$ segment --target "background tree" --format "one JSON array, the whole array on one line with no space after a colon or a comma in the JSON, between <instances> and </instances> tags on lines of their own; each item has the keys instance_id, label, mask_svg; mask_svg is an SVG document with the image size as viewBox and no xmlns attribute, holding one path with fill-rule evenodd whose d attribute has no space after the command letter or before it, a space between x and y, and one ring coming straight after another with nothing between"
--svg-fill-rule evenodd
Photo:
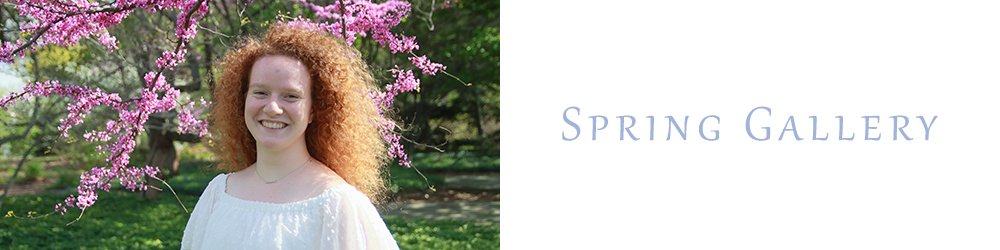
<instances>
[{"instance_id":1,"label":"background tree","mask_svg":"<svg viewBox=\"0 0 1000 250\"><path fill-rule=\"evenodd\" d=\"M439 8L433 14L433 23L409 22L404 27L405 32L415 35L428 57L436 58L454 72L457 77L472 84L464 88L460 82L448 78L422 76L420 93L407 96L398 107L402 121L412 121L412 140L438 146L451 150L468 150L473 149L486 152L499 152L500 88L500 1L450 1L444 3L453 7L443 9ZM417 10L417 16L430 16L426 12ZM423 6L427 9L433 6Z\"/></svg>"}]
</instances>

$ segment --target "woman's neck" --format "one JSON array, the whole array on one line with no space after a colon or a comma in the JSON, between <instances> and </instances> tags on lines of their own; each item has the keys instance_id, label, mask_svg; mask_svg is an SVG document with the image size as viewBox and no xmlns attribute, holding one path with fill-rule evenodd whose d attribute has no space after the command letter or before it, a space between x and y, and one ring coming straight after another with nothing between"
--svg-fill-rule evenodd
<instances>
[{"instance_id":1,"label":"woman's neck","mask_svg":"<svg viewBox=\"0 0 1000 250\"><path fill-rule=\"evenodd\" d=\"M299 167L303 163L312 158L308 151L306 146L303 142L301 145L297 145L280 151L264 149L258 147L257 154L257 162L254 164L260 169L261 173L267 172L272 173L283 173Z\"/></svg>"}]
</instances>

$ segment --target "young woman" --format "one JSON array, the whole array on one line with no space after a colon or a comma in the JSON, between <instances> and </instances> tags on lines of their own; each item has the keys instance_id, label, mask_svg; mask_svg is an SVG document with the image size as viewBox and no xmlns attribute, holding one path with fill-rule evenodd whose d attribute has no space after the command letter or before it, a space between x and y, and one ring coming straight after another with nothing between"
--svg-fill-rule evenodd
<instances>
[{"instance_id":1,"label":"young woman","mask_svg":"<svg viewBox=\"0 0 1000 250\"><path fill-rule=\"evenodd\" d=\"M222 166L236 172L219 175L212 180L197 203L186 227L182 242L183 249L399 249L375 207L385 187L381 169L388 160L384 143L373 122L377 114L376 106L367 94L375 88L372 77L357 51L322 32L276 23L262 40L248 40L227 56L223 72L213 91L214 105L211 116L214 148L222 160Z\"/></svg>"}]
</instances>

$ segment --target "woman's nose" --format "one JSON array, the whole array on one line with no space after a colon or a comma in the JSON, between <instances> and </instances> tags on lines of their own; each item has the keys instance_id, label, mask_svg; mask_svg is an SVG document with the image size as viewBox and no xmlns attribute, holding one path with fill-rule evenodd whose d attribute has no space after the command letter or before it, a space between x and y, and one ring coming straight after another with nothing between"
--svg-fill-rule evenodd
<instances>
[{"instance_id":1,"label":"woman's nose","mask_svg":"<svg viewBox=\"0 0 1000 250\"><path fill-rule=\"evenodd\" d=\"M273 117L278 116L280 116L283 112L283 111L278 102L279 101L274 98L270 98L267 102L264 107L264 112L268 115Z\"/></svg>"}]
</instances>

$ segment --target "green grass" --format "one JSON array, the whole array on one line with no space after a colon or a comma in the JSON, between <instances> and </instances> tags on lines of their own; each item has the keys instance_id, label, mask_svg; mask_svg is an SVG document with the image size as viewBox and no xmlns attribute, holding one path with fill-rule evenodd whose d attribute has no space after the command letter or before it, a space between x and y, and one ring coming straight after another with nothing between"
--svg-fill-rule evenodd
<instances>
[{"instance_id":1,"label":"green grass","mask_svg":"<svg viewBox=\"0 0 1000 250\"><path fill-rule=\"evenodd\" d=\"M412 157L414 166L424 172L454 171L465 172L489 172L500 171L500 153L483 153L468 151L451 151L449 152L430 152L414 153Z\"/></svg>"},{"instance_id":2,"label":"green grass","mask_svg":"<svg viewBox=\"0 0 1000 250\"><path fill-rule=\"evenodd\" d=\"M79 210L70 208L65 216L56 215L36 219L21 219L12 217L0 218L0 249L178 249L189 216L170 192L162 192L158 201L145 201L135 193L114 191L110 193L101 192L98 201L85 212L81 220L69 225L79 214ZM499 225L493 222L407 220L399 218L387 218L385 222L402 249L499 249ZM168 180L188 209L193 209L201 193L216 173L205 168L209 162L189 162L179 166L183 174ZM1 211L4 215L9 211L21 217L27 217L28 213L45 214L52 211L54 205L63 201L68 194L42 194L6 197ZM392 167L392 182L411 189L426 189L427 183L411 169ZM428 175L433 186L444 182L440 176Z\"/></svg>"},{"instance_id":3,"label":"green grass","mask_svg":"<svg viewBox=\"0 0 1000 250\"><path fill-rule=\"evenodd\" d=\"M390 176L389 178L390 192L397 192L401 190L427 190L431 187L435 187L444 183L444 179L441 176L424 173L426 180L422 177L413 169L397 166L389 167Z\"/></svg>"},{"instance_id":4,"label":"green grass","mask_svg":"<svg viewBox=\"0 0 1000 250\"><path fill-rule=\"evenodd\" d=\"M173 197L164 196L158 201L144 201L135 193L100 193L99 201L86 210L82 219L70 225L65 225L79 216L79 210L72 209L64 216L54 215L36 219L21 219L12 217L0 218L0 249L178 249L189 215L184 211ZM401 249L499 249L499 226L496 222L486 221L477 222L445 220L441 221L411 220L388 217L385 221ZM7 197L2 210L15 212L18 216L25 217L30 210L43 214L52 211L53 205L66 197L60 194L45 194ZM180 195L181 200L192 210L198 198L192 195Z\"/></svg>"},{"instance_id":5,"label":"green grass","mask_svg":"<svg viewBox=\"0 0 1000 250\"><path fill-rule=\"evenodd\" d=\"M397 218L387 218L385 221L401 249L499 249L500 243L499 226L496 222L488 221L473 222L446 220L439 221L417 220L408 220Z\"/></svg>"},{"instance_id":6,"label":"green grass","mask_svg":"<svg viewBox=\"0 0 1000 250\"><path fill-rule=\"evenodd\" d=\"M145 201L134 193L114 191L110 193L101 192L95 205L87 209L81 220L69 225L79 214L79 210L71 208L65 216L55 215L36 219L0 218L0 249L178 249L189 216L169 191L162 192L158 201ZM405 220L400 218L387 218L385 222L402 249L499 249L499 225L495 222ZM499 154L488 154L465 152L447 152L443 153L418 153L413 156L414 163L427 177L427 182L412 169L396 166L390 166L391 183L398 189L427 189L428 185L441 185L444 178L430 173L442 171L463 171L470 172L499 171ZM188 209L192 209L208 182L217 174L205 166L213 163L205 161L183 162L180 167L180 175L168 181ZM55 204L61 203L68 194L41 194L6 197L0 215L10 211L21 217L27 216L29 212L44 214L51 212ZM78 185L79 174L67 168L66 173L57 173L62 187Z\"/></svg>"},{"instance_id":7,"label":"green grass","mask_svg":"<svg viewBox=\"0 0 1000 250\"><path fill-rule=\"evenodd\" d=\"M179 194L185 194L189 195L200 196L203 191L212 179L221 172L213 170L210 166L218 163L206 161L193 161L180 163L178 167L180 174L167 180L173 190ZM166 187L161 185L161 186L168 195L170 190L166 190Z\"/></svg>"},{"instance_id":8,"label":"green grass","mask_svg":"<svg viewBox=\"0 0 1000 250\"><path fill-rule=\"evenodd\" d=\"M152 202L142 200L135 193L100 193L98 202L86 210L81 220L66 226L79 215L79 210L69 209L65 216L54 215L36 219L23 219L8 217L0 219L0 248L11 249L178 249L188 216L173 197ZM3 210L12 212L24 218L31 211L44 214L52 211L55 204L60 202L66 197L65 193L6 197ZM195 196L181 195L181 199L187 206L193 207L197 200Z\"/></svg>"},{"instance_id":9,"label":"green grass","mask_svg":"<svg viewBox=\"0 0 1000 250\"><path fill-rule=\"evenodd\" d=\"M448 172L463 172L470 173L495 172L500 170L500 158L499 154L493 154L464 151L438 153L440 152L416 153L413 156L413 163L416 170L395 165L390 165L389 169L390 179L390 189L394 192L401 190L427 190L431 187L436 187L443 183L443 178L435 173ZM426 178L417 173L418 169Z\"/></svg>"}]
</instances>

